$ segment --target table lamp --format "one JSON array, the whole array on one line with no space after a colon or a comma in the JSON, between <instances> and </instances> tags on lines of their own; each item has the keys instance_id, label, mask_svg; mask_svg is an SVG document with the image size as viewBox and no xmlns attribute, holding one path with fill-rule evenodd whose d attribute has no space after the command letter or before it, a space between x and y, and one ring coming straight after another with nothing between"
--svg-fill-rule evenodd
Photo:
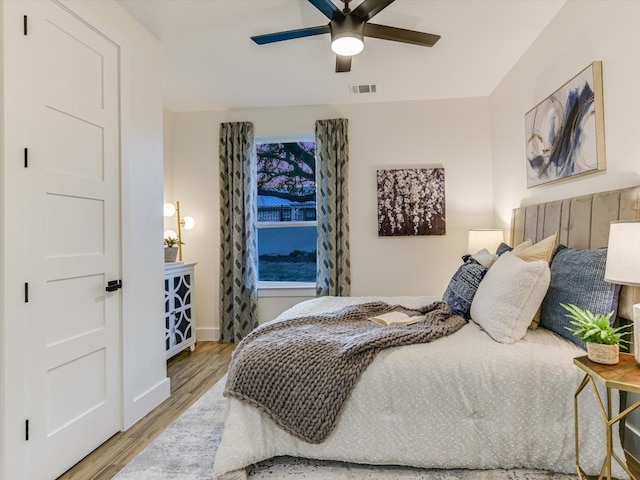
<instances>
[{"instance_id":1,"label":"table lamp","mask_svg":"<svg viewBox=\"0 0 640 480\"><path fill-rule=\"evenodd\" d=\"M605 281L618 284L636 287L640 286L640 220L633 220L629 221L617 221L611 222L610 227L605 276ZM634 315L633 324L633 346L635 361L640 364L640 304L635 304L633 308Z\"/></svg>"},{"instance_id":2,"label":"table lamp","mask_svg":"<svg viewBox=\"0 0 640 480\"><path fill-rule=\"evenodd\" d=\"M472 255L477 252L485 248L491 253L495 253L497 248L504 240L504 235L502 229L470 229L469 232L467 253Z\"/></svg>"}]
</instances>

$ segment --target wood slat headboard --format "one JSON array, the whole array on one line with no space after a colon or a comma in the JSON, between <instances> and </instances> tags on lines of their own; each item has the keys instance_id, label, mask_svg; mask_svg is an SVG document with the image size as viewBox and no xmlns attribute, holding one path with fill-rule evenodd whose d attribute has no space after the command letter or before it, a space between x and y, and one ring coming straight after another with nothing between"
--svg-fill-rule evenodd
<instances>
[{"instance_id":1,"label":"wood slat headboard","mask_svg":"<svg viewBox=\"0 0 640 480\"><path fill-rule=\"evenodd\" d=\"M584 249L606 247L608 242L610 221L640 219L640 185L623 189L597 193L538 204L520 207L513 210L511 226L511 242L513 246L527 239L537 242L558 231L559 243L571 248ZM627 319L633 319L633 304L640 303L640 287L623 287L620 296L618 315Z\"/></svg>"}]
</instances>

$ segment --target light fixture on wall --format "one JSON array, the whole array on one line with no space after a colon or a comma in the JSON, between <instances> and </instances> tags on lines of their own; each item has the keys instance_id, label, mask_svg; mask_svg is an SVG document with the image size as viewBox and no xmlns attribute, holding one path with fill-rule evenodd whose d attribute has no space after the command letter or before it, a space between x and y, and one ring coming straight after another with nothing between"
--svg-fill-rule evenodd
<instances>
[{"instance_id":1,"label":"light fixture on wall","mask_svg":"<svg viewBox=\"0 0 640 480\"><path fill-rule=\"evenodd\" d=\"M164 238L178 238L178 260L182 261L183 257L182 256L182 229L189 230L193 229L196 223L194 218L189 216L181 217L180 206L180 202L176 201L175 205L171 203L165 203L163 207L164 217L172 217L173 215L177 215L177 233L172 230L166 230L164 233Z\"/></svg>"},{"instance_id":2,"label":"light fixture on wall","mask_svg":"<svg viewBox=\"0 0 640 480\"><path fill-rule=\"evenodd\" d=\"M605 280L612 283L636 287L640 287L640 220L633 221L617 221L611 222L610 227L605 274ZM633 341L634 355L636 362L640 364L640 304L634 304L633 309L634 324L633 331Z\"/></svg>"},{"instance_id":3,"label":"light fixture on wall","mask_svg":"<svg viewBox=\"0 0 640 480\"><path fill-rule=\"evenodd\" d=\"M487 249L491 253L495 253L497 248L504 240L504 235L502 229L470 229L469 231L467 253L473 254L483 249Z\"/></svg>"}]
</instances>

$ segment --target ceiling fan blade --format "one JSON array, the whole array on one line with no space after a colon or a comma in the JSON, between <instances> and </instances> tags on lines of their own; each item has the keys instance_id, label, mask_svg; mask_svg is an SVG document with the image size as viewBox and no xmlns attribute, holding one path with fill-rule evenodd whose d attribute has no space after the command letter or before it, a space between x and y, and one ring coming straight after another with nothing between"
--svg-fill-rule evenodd
<instances>
[{"instance_id":1,"label":"ceiling fan blade","mask_svg":"<svg viewBox=\"0 0 640 480\"><path fill-rule=\"evenodd\" d=\"M441 37L438 35L409 30L376 24L366 23L364 26L364 36L386 40L394 41L429 47L433 46Z\"/></svg>"},{"instance_id":2,"label":"ceiling fan blade","mask_svg":"<svg viewBox=\"0 0 640 480\"><path fill-rule=\"evenodd\" d=\"M352 58L351 56L346 56L336 55L336 67L335 71L338 73L345 72L350 72L351 68Z\"/></svg>"},{"instance_id":3,"label":"ceiling fan blade","mask_svg":"<svg viewBox=\"0 0 640 480\"><path fill-rule=\"evenodd\" d=\"M365 22L369 20L389 5L396 0L364 0L355 10L351 13L356 16Z\"/></svg>"},{"instance_id":4,"label":"ceiling fan blade","mask_svg":"<svg viewBox=\"0 0 640 480\"><path fill-rule=\"evenodd\" d=\"M330 28L328 24L323 26L311 27L307 28L285 31L262 35L252 36L251 38L255 43L260 45L277 42L293 39L306 37L329 33L330 33Z\"/></svg>"},{"instance_id":5,"label":"ceiling fan blade","mask_svg":"<svg viewBox=\"0 0 640 480\"><path fill-rule=\"evenodd\" d=\"M331 20L335 18L338 15L342 15L342 13L335 5L331 0L307 0L319 10L328 18Z\"/></svg>"}]
</instances>

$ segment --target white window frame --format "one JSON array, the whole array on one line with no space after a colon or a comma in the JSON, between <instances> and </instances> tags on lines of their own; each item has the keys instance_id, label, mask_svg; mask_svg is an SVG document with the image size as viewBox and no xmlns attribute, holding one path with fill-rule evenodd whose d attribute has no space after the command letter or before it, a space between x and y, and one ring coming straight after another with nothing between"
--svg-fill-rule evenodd
<instances>
[{"instance_id":1,"label":"white window frame","mask_svg":"<svg viewBox=\"0 0 640 480\"><path fill-rule=\"evenodd\" d=\"M316 295L316 282L287 282L265 281L258 281L258 297L311 297ZM255 136L255 144L273 143L315 142L315 136L312 134L304 135L282 136ZM265 228L308 227L313 226L317 227L317 221L268 222L260 222L256 221L256 229Z\"/></svg>"}]
</instances>

